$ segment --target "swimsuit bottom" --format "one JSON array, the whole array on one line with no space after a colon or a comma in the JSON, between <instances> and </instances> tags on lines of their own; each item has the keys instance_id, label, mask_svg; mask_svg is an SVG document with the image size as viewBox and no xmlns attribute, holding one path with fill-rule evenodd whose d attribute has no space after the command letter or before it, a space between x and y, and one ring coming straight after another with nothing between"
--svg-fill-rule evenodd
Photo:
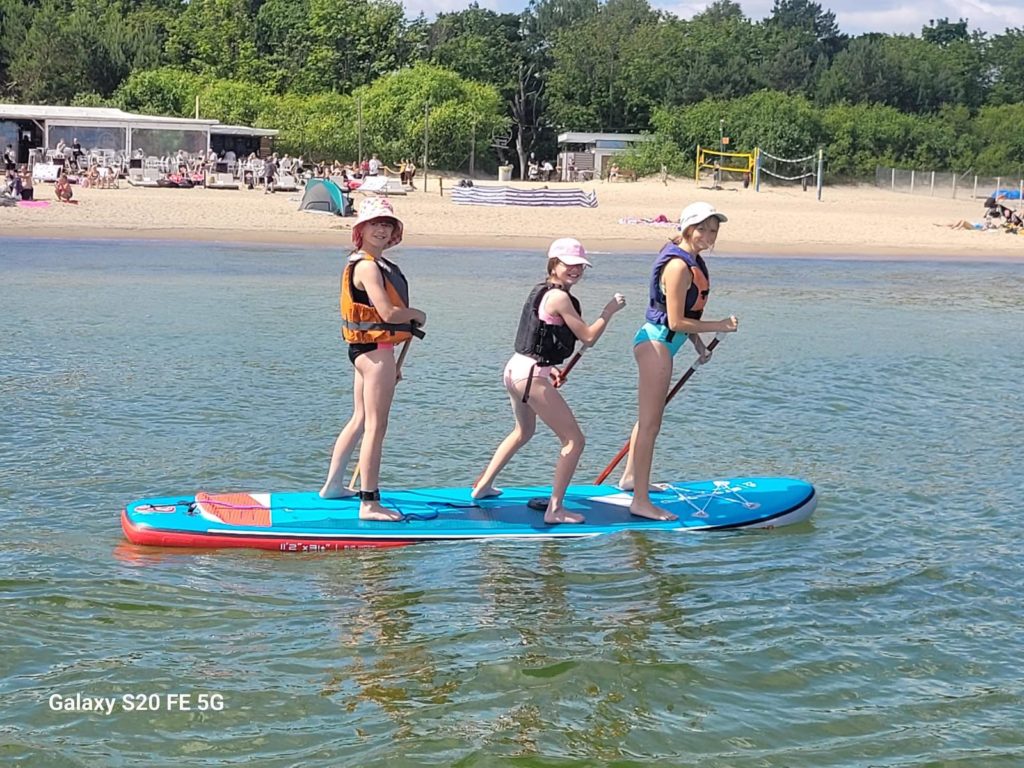
<instances>
[{"instance_id":1,"label":"swimsuit bottom","mask_svg":"<svg viewBox=\"0 0 1024 768\"><path fill-rule=\"evenodd\" d=\"M354 344L349 344L348 355L350 361L353 365L360 355L376 350L380 348L385 349L393 349L395 345L391 343L358 343Z\"/></svg>"},{"instance_id":2,"label":"swimsuit bottom","mask_svg":"<svg viewBox=\"0 0 1024 768\"><path fill-rule=\"evenodd\" d=\"M656 341L662 343L669 349L672 356L676 355L688 339L688 334L680 332L672 332L667 326L646 322L636 334L633 342L634 346L649 341Z\"/></svg>"}]
</instances>

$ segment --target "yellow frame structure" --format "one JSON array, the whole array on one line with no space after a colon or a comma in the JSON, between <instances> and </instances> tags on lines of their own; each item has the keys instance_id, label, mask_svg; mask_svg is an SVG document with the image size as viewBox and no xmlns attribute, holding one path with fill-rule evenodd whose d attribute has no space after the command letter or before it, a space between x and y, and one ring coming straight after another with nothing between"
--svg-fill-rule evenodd
<instances>
[{"instance_id":1,"label":"yellow frame structure","mask_svg":"<svg viewBox=\"0 0 1024 768\"><path fill-rule=\"evenodd\" d=\"M713 150L697 145L695 169L695 181L699 182L700 173L703 167L724 171L753 175L755 164L755 153L724 152ZM743 158L746 163L742 166L727 166L708 161L708 157Z\"/></svg>"}]
</instances>

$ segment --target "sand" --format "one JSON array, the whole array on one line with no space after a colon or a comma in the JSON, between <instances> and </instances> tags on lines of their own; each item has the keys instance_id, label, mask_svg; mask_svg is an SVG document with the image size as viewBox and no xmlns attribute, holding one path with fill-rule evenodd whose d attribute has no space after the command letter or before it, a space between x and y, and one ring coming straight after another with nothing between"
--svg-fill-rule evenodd
<instances>
[{"instance_id":1,"label":"sand","mask_svg":"<svg viewBox=\"0 0 1024 768\"><path fill-rule=\"evenodd\" d=\"M551 184L562 188L575 187L597 192L598 208L541 208L460 206L453 203L449 194L456 180L430 176L426 192L420 179L417 191L392 198L397 212L405 224L405 245L543 250L556 237L575 236L594 252L655 252L673 232L669 227L619 223L624 217L653 218L662 213L673 220L687 203L705 199L730 217L721 232L716 252L727 255L770 255L800 257L912 258L1024 261L1024 237L997 231L952 230L946 226L962 219L981 221L983 201L906 195L868 186L825 186L822 201L798 188L743 189L736 185L713 191L690 180ZM234 190L135 188L122 181L121 189L74 189L78 205L56 204L52 185L37 185L36 198L55 201L48 208L0 208L0 237L16 237L202 240L349 246L352 219L297 211L301 192L266 194L258 190ZM363 195L354 194L357 207ZM538 185L513 183L526 188Z\"/></svg>"}]
</instances>

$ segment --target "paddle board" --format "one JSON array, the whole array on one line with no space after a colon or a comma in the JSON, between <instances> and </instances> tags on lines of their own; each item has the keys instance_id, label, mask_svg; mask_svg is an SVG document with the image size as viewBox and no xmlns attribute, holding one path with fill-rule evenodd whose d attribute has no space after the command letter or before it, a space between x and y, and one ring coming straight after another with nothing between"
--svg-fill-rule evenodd
<instances>
[{"instance_id":1,"label":"paddle board","mask_svg":"<svg viewBox=\"0 0 1024 768\"><path fill-rule=\"evenodd\" d=\"M359 520L357 498L326 500L313 492L198 493L193 496L144 498L129 503L122 512L122 527L129 541L140 545L208 548L239 547L298 552L322 551L366 547L391 547L429 541L481 539L542 539L596 536L630 530L643 531L692 532L754 528L767 529L806 521L812 514L817 502L815 490L809 483L793 478L740 477L705 481L663 484L651 501L679 516L677 521L654 521L629 515L631 496L610 485L573 485L567 490L565 509L585 515L586 523L545 525L542 514L528 504L550 494L550 486L508 488L498 497L473 501L468 487L382 491L382 504L405 515L401 523Z\"/></svg>"}]
</instances>

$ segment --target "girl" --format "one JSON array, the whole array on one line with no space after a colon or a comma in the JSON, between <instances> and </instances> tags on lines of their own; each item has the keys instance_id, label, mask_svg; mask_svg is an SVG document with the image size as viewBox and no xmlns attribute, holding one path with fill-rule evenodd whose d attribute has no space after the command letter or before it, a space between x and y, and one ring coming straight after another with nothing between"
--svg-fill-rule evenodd
<instances>
[{"instance_id":1,"label":"girl","mask_svg":"<svg viewBox=\"0 0 1024 768\"><path fill-rule=\"evenodd\" d=\"M584 447L584 437L571 410L555 387L560 373L552 367L565 361L572 353L577 339L590 348L601 337L612 316L626 305L623 296L617 292L604 308L599 318L589 325L581 318L579 301L571 294L571 288L581 280L585 268L592 266L581 243L573 238L563 238L553 242L548 251L547 280L533 288L524 306L516 338L515 352L504 370L504 382L509 395L515 421L515 428L501 443L472 491L472 498L477 499L498 495L502 492L493 486L496 477L516 452L534 435L537 415L554 431L561 443L561 452L556 465L551 495L544 517L545 523L583 523L583 517L563 509L564 497Z\"/></svg>"},{"instance_id":2,"label":"girl","mask_svg":"<svg viewBox=\"0 0 1024 768\"><path fill-rule=\"evenodd\" d=\"M682 212L680 220L681 233L662 249L652 268L646 323L634 337L634 354L638 368L638 420L633 430L627 464L618 487L633 491L631 514L657 520L675 520L676 516L652 503L649 496L654 444L660 429L672 374L673 358L688 338L693 344L703 364L711 357L698 333L704 332L735 332L739 323L735 316L716 321L701 320L709 292L709 273L701 253L713 251L721 222L728 218L708 203L698 202L687 206Z\"/></svg>"},{"instance_id":3,"label":"girl","mask_svg":"<svg viewBox=\"0 0 1024 768\"><path fill-rule=\"evenodd\" d=\"M326 482L320 492L322 498L339 498L354 494L345 485L344 474L356 441L362 438L359 455L361 520L400 521L402 514L381 506L378 482L382 447L398 374L394 350L396 344L409 340L426 321L425 312L408 306L408 283L398 267L383 256L384 250L402 241L404 227L395 215L390 201L385 198L368 198L362 205L351 235L356 249L349 258L341 279L342 334L349 347L348 356L354 367L354 413L336 441Z\"/></svg>"}]
</instances>

